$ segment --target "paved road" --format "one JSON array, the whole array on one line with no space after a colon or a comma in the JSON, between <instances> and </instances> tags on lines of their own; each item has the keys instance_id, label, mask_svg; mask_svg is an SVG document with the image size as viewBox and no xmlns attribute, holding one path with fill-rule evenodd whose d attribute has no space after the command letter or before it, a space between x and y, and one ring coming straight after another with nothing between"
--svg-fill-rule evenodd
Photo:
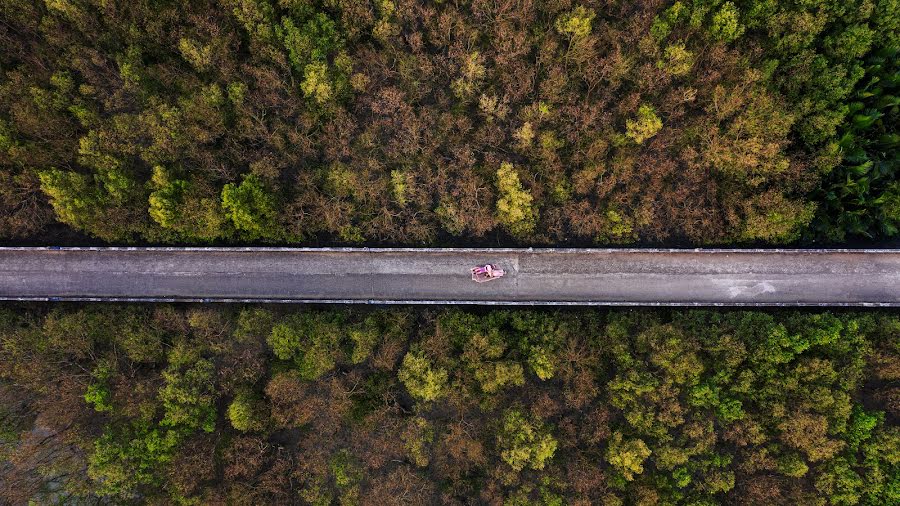
<instances>
[{"instance_id":1,"label":"paved road","mask_svg":"<svg viewBox=\"0 0 900 506\"><path fill-rule=\"evenodd\" d=\"M900 250L586 250L466 249L442 250L380 249L197 248L0 248L0 299L73 300L260 300L272 301L463 303L494 304L528 303L537 304L694 305L900 305ZM507 276L481 285L470 281L469 267L490 262L507 270Z\"/></svg>"}]
</instances>

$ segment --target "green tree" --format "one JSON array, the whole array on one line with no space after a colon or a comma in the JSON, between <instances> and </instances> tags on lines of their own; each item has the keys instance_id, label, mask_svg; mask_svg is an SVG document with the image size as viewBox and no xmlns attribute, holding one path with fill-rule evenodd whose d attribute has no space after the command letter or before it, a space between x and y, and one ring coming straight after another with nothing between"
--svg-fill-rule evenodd
<instances>
[{"instance_id":1,"label":"green tree","mask_svg":"<svg viewBox=\"0 0 900 506\"><path fill-rule=\"evenodd\" d=\"M497 436L497 443L501 454L501 458L515 470L520 471L526 467L537 470L541 470L553 456L558 446L556 439L551 435L549 428L541 421L527 416L517 409L511 409L504 413L500 430Z\"/></svg>"},{"instance_id":2,"label":"green tree","mask_svg":"<svg viewBox=\"0 0 900 506\"><path fill-rule=\"evenodd\" d=\"M149 196L149 213L152 219L163 228L172 232L175 238L202 241L211 241L222 234L221 228L225 219L219 203L213 196L202 197L195 194L197 189L187 180L174 178L168 170L161 166L154 166L150 185L153 190Z\"/></svg>"},{"instance_id":3,"label":"green tree","mask_svg":"<svg viewBox=\"0 0 900 506\"><path fill-rule=\"evenodd\" d=\"M95 482L98 493L102 496L110 496L122 499L135 499L141 487L149 486L158 487L162 484L162 471L171 459L179 441L174 431L155 428L144 421L119 427L108 426L101 437L94 442L93 451L88 460L88 474Z\"/></svg>"},{"instance_id":4,"label":"green tree","mask_svg":"<svg viewBox=\"0 0 900 506\"><path fill-rule=\"evenodd\" d=\"M240 390L229 405L227 412L228 419L233 427L238 430L244 432L259 432L266 428L265 412L266 406L262 399L247 390Z\"/></svg>"},{"instance_id":5,"label":"green tree","mask_svg":"<svg viewBox=\"0 0 900 506\"><path fill-rule=\"evenodd\" d=\"M497 187L499 195L496 206L497 216L498 221L506 227L512 235L522 237L532 233L536 225L537 213L533 206L533 197L523 186L516 170L511 163L503 162L497 172Z\"/></svg>"},{"instance_id":6,"label":"green tree","mask_svg":"<svg viewBox=\"0 0 900 506\"><path fill-rule=\"evenodd\" d=\"M448 374L444 368L435 368L430 359L422 352L408 352L404 358L398 373L398 378L406 387L412 396L423 401L433 401L444 395L447 386Z\"/></svg>"},{"instance_id":7,"label":"green tree","mask_svg":"<svg viewBox=\"0 0 900 506\"><path fill-rule=\"evenodd\" d=\"M253 174L245 175L240 185L229 183L224 186L221 196L223 209L235 228L246 238L251 240L255 239L274 240L281 237L282 233L276 222L276 217L278 213L278 205L274 194L267 188L259 177Z\"/></svg>"},{"instance_id":8,"label":"green tree","mask_svg":"<svg viewBox=\"0 0 900 506\"><path fill-rule=\"evenodd\" d=\"M663 59L657 62L657 67L674 76L682 76L689 73L694 64L694 53L688 50L683 43L676 43L667 45L663 53Z\"/></svg>"},{"instance_id":9,"label":"green tree","mask_svg":"<svg viewBox=\"0 0 900 506\"><path fill-rule=\"evenodd\" d=\"M267 341L276 357L282 360L290 360L295 363L303 379L314 380L334 368L341 345L346 336L345 323L343 318L339 313L329 312L304 312L287 317L273 326Z\"/></svg>"},{"instance_id":10,"label":"green tree","mask_svg":"<svg viewBox=\"0 0 900 506\"><path fill-rule=\"evenodd\" d=\"M636 118L626 120L626 136L635 142L640 144L657 134L662 127L662 120L657 116L654 108L645 104L640 106Z\"/></svg>"},{"instance_id":11,"label":"green tree","mask_svg":"<svg viewBox=\"0 0 900 506\"><path fill-rule=\"evenodd\" d=\"M214 368L211 362L199 356L198 352L181 345L169 351L169 363L162 375L165 383L159 392L159 397L164 409L164 415L160 425L184 429L190 431L201 429L207 432L213 432L216 423Z\"/></svg>"},{"instance_id":12,"label":"green tree","mask_svg":"<svg viewBox=\"0 0 900 506\"><path fill-rule=\"evenodd\" d=\"M641 439L624 439L623 434L619 431L615 432L610 440L606 455L607 462L623 476L628 481L633 481L635 474L642 474L644 471L643 463L650 456L651 451Z\"/></svg>"},{"instance_id":13,"label":"green tree","mask_svg":"<svg viewBox=\"0 0 900 506\"><path fill-rule=\"evenodd\" d=\"M592 27L592 22L596 15L593 11L589 10L583 6L579 5L575 9L568 13L564 14L557 18L555 25L556 30L561 34L573 39L583 38L590 34Z\"/></svg>"},{"instance_id":14,"label":"green tree","mask_svg":"<svg viewBox=\"0 0 900 506\"><path fill-rule=\"evenodd\" d=\"M737 7L734 3L729 1L724 3L717 12L713 15L709 31L713 38L727 43L735 40L741 36L745 29L739 22L739 11Z\"/></svg>"}]
</instances>

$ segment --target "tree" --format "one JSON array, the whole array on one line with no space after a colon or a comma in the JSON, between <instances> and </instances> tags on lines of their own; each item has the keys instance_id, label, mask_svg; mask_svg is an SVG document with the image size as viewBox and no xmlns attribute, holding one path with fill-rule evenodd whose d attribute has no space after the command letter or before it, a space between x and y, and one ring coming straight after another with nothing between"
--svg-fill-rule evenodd
<instances>
[{"instance_id":1,"label":"tree","mask_svg":"<svg viewBox=\"0 0 900 506\"><path fill-rule=\"evenodd\" d=\"M178 442L175 431L158 429L145 422L139 422L119 428L108 428L100 438L95 441L93 451L89 459L88 475L94 480L99 494L125 499L134 499L141 487L153 486L157 487L162 484L162 469L171 459Z\"/></svg>"},{"instance_id":2,"label":"tree","mask_svg":"<svg viewBox=\"0 0 900 506\"><path fill-rule=\"evenodd\" d=\"M637 115L636 119L628 119L626 122L626 136L639 144L652 137L657 134L662 127L662 121L656 114L654 108L645 104L640 106Z\"/></svg>"},{"instance_id":3,"label":"tree","mask_svg":"<svg viewBox=\"0 0 900 506\"><path fill-rule=\"evenodd\" d=\"M735 40L743 34L745 28L739 24L739 11L733 2L724 2L718 11L713 15L709 31L713 38L727 43Z\"/></svg>"},{"instance_id":4,"label":"tree","mask_svg":"<svg viewBox=\"0 0 900 506\"><path fill-rule=\"evenodd\" d=\"M229 183L223 187L221 196L222 202L222 207L236 229L246 238L252 240L256 239L273 240L281 237L282 233L276 222L278 207L274 194L265 186L260 178L252 173L244 177L240 185Z\"/></svg>"},{"instance_id":5,"label":"tree","mask_svg":"<svg viewBox=\"0 0 900 506\"><path fill-rule=\"evenodd\" d=\"M667 45L663 54L663 59L657 62L657 67L664 70L668 73L674 76L682 76L689 73L694 64L694 53L686 49L685 45L681 43Z\"/></svg>"},{"instance_id":6,"label":"tree","mask_svg":"<svg viewBox=\"0 0 900 506\"><path fill-rule=\"evenodd\" d=\"M447 385L448 373L444 368L434 368L429 358L423 353L410 352L406 354L398 374L398 379L404 384L411 395L416 398L426 402L436 400L444 394Z\"/></svg>"},{"instance_id":7,"label":"tree","mask_svg":"<svg viewBox=\"0 0 900 506\"><path fill-rule=\"evenodd\" d=\"M335 312L304 312L289 317L274 325L267 341L276 357L282 360L291 360L297 365L300 376L306 379L313 380L333 369L342 343L346 335L342 316Z\"/></svg>"},{"instance_id":8,"label":"tree","mask_svg":"<svg viewBox=\"0 0 900 506\"><path fill-rule=\"evenodd\" d=\"M632 481L635 474L641 474L644 472L643 463L650 456L651 451L641 439L633 439L625 440L621 432L615 432L610 440L606 454L607 462L623 476L628 481Z\"/></svg>"},{"instance_id":9,"label":"tree","mask_svg":"<svg viewBox=\"0 0 900 506\"><path fill-rule=\"evenodd\" d=\"M232 401L227 410L227 415L232 426L236 429L243 432L259 432L266 428L264 410L267 408L262 400L251 392L246 390L240 390Z\"/></svg>"},{"instance_id":10,"label":"tree","mask_svg":"<svg viewBox=\"0 0 900 506\"><path fill-rule=\"evenodd\" d=\"M592 26L592 22L596 15L594 12L589 10L583 6L579 5L572 11L557 18L555 25L556 31L572 39L582 38L590 34Z\"/></svg>"},{"instance_id":11,"label":"tree","mask_svg":"<svg viewBox=\"0 0 900 506\"><path fill-rule=\"evenodd\" d=\"M211 433L215 428L216 417L215 400L214 368L211 362L200 357L197 351L181 345L169 351L169 364L163 375L165 383L159 392L159 399L164 409L164 415L160 425L191 431L200 429Z\"/></svg>"},{"instance_id":12,"label":"tree","mask_svg":"<svg viewBox=\"0 0 900 506\"><path fill-rule=\"evenodd\" d=\"M532 195L523 187L516 170L511 163L503 162L497 172L497 187L499 195L496 206L497 216L498 221L502 224L515 236L522 237L532 233L536 224L537 213L532 205L533 199Z\"/></svg>"},{"instance_id":13,"label":"tree","mask_svg":"<svg viewBox=\"0 0 900 506\"><path fill-rule=\"evenodd\" d=\"M151 180L152 191L149 196L149 215L162 228L172 231L175 238L202 241L210 241L222 235L221 228L225 220L218 201L211 196L203 197L196 194L197 190L189 181L182 179L175 179L170 172L161 166L155 166Z\"/></svg>"},{"instance_id":14,"label":"tree","mask_svg":"<svg viewBox=\"0 0 900 506\"><path fill-rule=\"evenodd\" d=\"M501 458L516 471L520 471L526 467L537 470L541 470L553 456L558 446L556 439L551 435L548 427L540 421L527 416L517 409L511 409L504 413L500 430L497 436L497 443L501 453Z\"/></svg>"}]
</instances>

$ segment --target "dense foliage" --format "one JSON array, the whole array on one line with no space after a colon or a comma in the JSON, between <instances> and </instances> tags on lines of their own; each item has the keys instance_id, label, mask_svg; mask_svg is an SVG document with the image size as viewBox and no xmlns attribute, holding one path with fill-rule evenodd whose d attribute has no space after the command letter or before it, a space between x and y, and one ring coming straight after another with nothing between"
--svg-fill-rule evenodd
<instances>
[{"instance_id":1,"label":"dense foliage","mask_svg":"<svg viewBox=\"0 0 900 506\"><path fill-rule=\"evenodd\" d=\"M896 234L900 217L900 191L896 182L900 8L897 0L677 0L529 0L446 2L407 0L6 0L0 3L0 238L54 238L56 221L106 242L371 242L417 244L473 241L490 233L506 234L521 243L748 242L786 243L802 238L840 241L856 236L882 238Z\"/></svg>"},{"instance_id":2,"label":"dense foliage","mask_svg":"<svg viewBox=\"0 0 900 506\"><path fill-rule=\"evenodd\" d=\"M0 503L78 503L78 498L105 498L115 503L186 504L640 504L685 504L886 505L900 502L900 317L890 313L647 311L483 311L390 309L377 311L271 310L257 307L143 306L6 307L0 311Z\"/></svg>"}]
</instances>

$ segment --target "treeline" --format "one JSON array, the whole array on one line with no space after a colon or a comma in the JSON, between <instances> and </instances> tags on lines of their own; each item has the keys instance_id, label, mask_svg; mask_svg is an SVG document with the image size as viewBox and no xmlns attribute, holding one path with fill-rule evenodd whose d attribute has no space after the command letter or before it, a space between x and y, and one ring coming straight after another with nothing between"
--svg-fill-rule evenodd
<instances>
[{"instance_id":1,"label":"treeline","mask_svg":"<svg viewBox=\"0 0 900 506\"><path fill-rule=\"evenodd\" d=\"M898 154L898 49L900 13L896 0L833 0L814 2L687 0L672 2L599 0L428 2L413 0L53 0L6 0L0 4L0 238L44 238L55 221L104 241L165 243L254 242L293 243L301 242L421 244L470 241L499 231L522 243L626 243L683 240L695 243L785 243L804 238L840 241L860 235L880 239L895 235L900 217L900 191L896 178Z\"/></svg>"},{"instance_id":2,"label":"treeline","mask_svg":"<svg viewBox=\"0 0 900 506\"><path fill-rule=\"evenodd\" d=\"M507 505L736 504L886 505L900 503L900 317L889 313L649 311L576 311L418 309L354 310L235 308L101 305L96 306L8 307L0 311L0 500L6 504L98 502L157 504L499 504Z\"/></svg>"}]
</instances>

